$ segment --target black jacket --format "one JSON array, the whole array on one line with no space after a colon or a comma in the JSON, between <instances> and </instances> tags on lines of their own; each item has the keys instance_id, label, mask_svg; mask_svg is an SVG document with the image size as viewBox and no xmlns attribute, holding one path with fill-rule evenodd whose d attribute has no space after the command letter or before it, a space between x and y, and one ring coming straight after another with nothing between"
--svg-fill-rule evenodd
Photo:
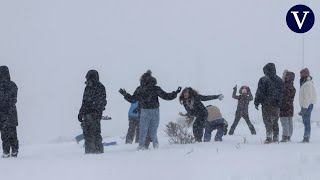
<instances>
[{"instance_id":1,"label":"black jacket","mask_svg":"<svg viewBox=\"0 0 320 180\"><path fill-rule=\"evenodd\" d=\"M232 97L235 99L239 100L238 101L237 109L236 114L239 113L244 113L248 114L248 108L250 101L254 100L253 99L253 97L251 92L249 89L248 93L244 94L236 95L236 91L234 89Z\"/></svg>"},{"instance_id":2,"label":"black jacket","mask_svg":"<svg viewBox=\"0 0 320 180\"><path fill-rule=\"evenodd\" d=\"M268 64L264 66L263 70L265 75L264 77L260 78L258 85L258 89L257 90L255 99L254 103L257 107L260 103L263 106L268 106L281 107L281 105L283 97L283 91L284 87L282 79L276 75L276 69L274 64L272 63L268 63Z\"/></svg>"},{"instance_id":3,"label":"black jacket","mask_svg":"<svg viewBox=\"0 0 320 180\"><path fill-rule=\"evenodd\" d=\"M133 103L139 101L139 107L142 109L156 109L160 107L158 98L159 97L165 100L172 100L176 98L177 97L177 93L176 92L168 93L164 91L158 86L156 86L157 82L157 81L150 73L147 73L143 74L140 80L140 85L135 91L133 95L131 95L127 93L123 96L128 102Z\"/></svg>"},{"instance_id":4,"label":"black jacket","mask_svg":"<svg viewBox=\"0 0 320 180\"><path fill-rule=\"evenodd\" d=\"M194 96L187 100L183 100L183 105L185 108L187 112L187 115L190 116L201 117L207 114L207 110L201 101L207 101L217 99L219 98L219 95L205 96L204 96L200 94L195 94L197 95L192 95Z\"/></svg>"},{"instance_id":5,"label":"black jacket","mask_svg":"<svg viewBox=\"0 0 320 180\"><path fill-rule=\"evenodd\" d=\"M17 96L18 88L15 83L11 80L9 71L8 67L4 66L1 66L0 69L0 128L4 126L9 127L14 127L18 126L18 120L16 104L17 102Z\"/></svg>"},{"instance_id":6,"label":"black jacket","mask_svg":"<svg viewBox=\"0 0 320 180\"><path fill-rule=\"evenodd\" d=\"M86 83L87 85L84 92L82 104L80 111L80 115L83 117L84 115L92 113L96 113L101 116L104 110L107 103L106 96L106 91L104 86L99 80L99 76L98 72L94 70L90 70L86 75L87 81Z\"/></svg>"},{"instance_id":7,"label":"black jacket","mask_svg":"<svg viewBox=\"0 0 320 180\"><path fill-rule=\"evenodd\" d=\"M295 74L292 72L287 72L284 79L284 94L281 108L280 109L280 117L293 117L294 113L294 103L293 105L295 94L296 94L296 90L294 86L294 82Z\"/></svg>"}]
</instances>

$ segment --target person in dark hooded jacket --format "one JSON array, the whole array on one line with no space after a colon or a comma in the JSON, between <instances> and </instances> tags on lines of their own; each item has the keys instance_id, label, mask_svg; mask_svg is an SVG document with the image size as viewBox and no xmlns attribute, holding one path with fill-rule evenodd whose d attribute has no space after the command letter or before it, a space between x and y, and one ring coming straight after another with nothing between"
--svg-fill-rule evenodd
<instances>
[{"instance_id":1,"label":"person in dark hooded jacket","mask_svg":"<svg viewBox=\"0 0 320 180\"><path fill-rule=\"evenodd\" d=\"M11 80L9 70L7 66L0 66L0 127L3 153L2 158L6 158L10 157L10 149L11 151L11 157L17 157L19 148L19 142L17 136L17 131L16 127L18 126L18 120L16 104L17 102L17 95L18 89L15 83Z\"/></svg>"},{"instance_id":2,"label":"person in dark hooded jacket","mask_svg":"<svg viewBox=\"0 0 320 180\"><path fill-rule=\"evenodd\" d=\"M237 100L238 100L237 110L236 111L234 123L232 125L229 132L229 135L233 135L234 133L234 131L238 124L241 118L244 118L250 130L252 135L256 135L256 131L250 120L248 110L250 101L254 100L253 99L253 98L250 88L246 86L242 86L239 91L240 96L236 95L237 87L236 85L233 90L233 92L232 97Z\"/></svg>"},{"instance_id":3,"label":"person in dark hooded jacket","mask_svg":"<svg viewBox=\"0 0 320 180\"><path fill-rule=\"evenodd\" d=\"M293 133L293 125L292 118L294 114L294 104L293 104L296 91L294 84L295 75L294 73L287 70L285 70L283 74L284 90L283 99L282 104L280 110L280 119L283 131L282 140L279 142L289 142Z\"/></svg>"},{"instance_id":4,"label":"person in dark hooded jacket","mask_svg":"<svg viewBox=\"0 0 320 180\"><path fill-rule=\"evenodd\" d=\"M118 90L124 97L128 102L133 103L138 102L141 109L140 119L139 124L139 143L138 150L142 150L146 149L145 145L146 138L149 131L151 138L154 148L158 148L159 144L157 136L157 131L160 117L159 116L159 97L165 100L172 100L176 98L178 93L182 90L179 86L177 90L170 93L167 93L160 88L157 84L157 80L152 76L152 72L149 70L141 76L140 81L140 85L135 91L132 96L123 89Z\"/></svg>"},{"instance_id":5,"label":"person in dark hooded jacket","mask_svg":"<svg viewBox=\"0 0 320 180\"><path fill-rule=\"evenodd\" d=\"M263 69L265 76L259 79L258 88L256 92L256 95L254 103L257 110L259 110L259 105L262 104L262 111L263 119L266 129L266 135L267 137L264 143L268 144L272 142L279 142L279 128L278 123L281 105L283 97L283 87L284 87L282 79L276 75L276 66L272 63L268 63Z\"/></svg>"},{"instance_id":6,"label":"person in dark hooded jacket","mask_svg":"<svg viewBox=\"0 0 320 180\"><path fill-rule=\"evenodd\" d=\"M101 122L102 114L105 109L107 103L106 96L106 91L104 86L99 80L99 73L95 70L89 70L86 76L86 87L84 92L82 104L81 108L79 112L78 119L81 123L83 130L84 137L85 141L85 154L96 154L103 153L104 151L101 134Z\"/></svg>"},{"instance_id":7,"label":"person in dark hooded jacket","mask_svg":"<svg viewBox=\"0 0 320 180\"><path fill-rule=\"evenodd\" d=\"M193 125L193 133L196 142L202 142L204 127L205 129L205 124L208 119L208 111L201 101L207 101L217 99L221 100L223 99L223 95L222 94L218 95L214 95L206 96L200 94L192 88L190 87L186 87L182 92L179 98L180 103L184 106L187 112L187 114L181 114L179 115L188 116L192 116L196 117L196 119Z\"/></svg>"}]
</instances>

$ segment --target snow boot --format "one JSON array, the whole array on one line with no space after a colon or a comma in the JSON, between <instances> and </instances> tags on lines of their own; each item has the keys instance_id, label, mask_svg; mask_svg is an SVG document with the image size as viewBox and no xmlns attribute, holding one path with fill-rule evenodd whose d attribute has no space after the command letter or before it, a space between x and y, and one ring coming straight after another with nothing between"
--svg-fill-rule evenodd
<instances>
[{"instance_id":1,"label":"snow boot","mask_svg":"<svg viewBox=\"0 0 320 180\"><path fill-rule=\"evenodd\" d=\"M10 156L10 154L5 154L5 153L0 157L3 158L9 158Z\"/></svg>"},{"instance_id":2,"label":"snow boot","mask_svg":"<svg viewBox=\"0 0 320 180\"><path fill-rule=\"evenodd\" d=\"M234 133L234 130L230 129L228 134L231 135L235 134Z\"/></svg>"},{"instance_id":3,"label":"snow boot","mask_svg":"<svg viewBox=\"0 0 320 180\"><path fill-rule=\"evenodd\" d=\"M273 138L266 138L266 141L265 139L264 144L269 144L273 142L272 139Z\"/></svg>"},{"instance_id":4,"label":"snow boot","mask_svg":"<svg viewBox=\"0 0 320 180\"><path fill-rule=\"evenodd\" d=\"M146 147L140 146L138 146L137 149L138 151L145 150L146 150Z\"/></svg>"},{"instance_id":5,"label":"snow boot","mask_svg":"<svg viewBox=\"0 0 320 180\"><path fill-rule=\"evenodd\" d=\"M288 137L286 136L282 136L282 140L279 142L284 143L288 141Z\"/></svg>"},{"instance_id":6,"label":"snow boot","mask_svg":"<svg viewBox=\"0 0 320 180\"><path fill-rule=\"evenodd\" d=\"M254 129L252 130L251 131L251 135L256 135L256 130Z\"/></svg>"},{"instance_id":7,"label":"snow boot","mask_svg":"<svg viewBox=\"0 0 320 180\"><path fill-rule=\"evenodd\" d=\"M159 143L153 143L153 147L154 149L158 149L159 147Z\"/></svg>"},{"instance_id":8,"label":"snow boot","mask_svg":"<svg viewBox=\"0 0 320 180\"><path fill-rule=\"evenodd\" d=\"M302 143L309 143L309 137L304 137Z\"/></svg>"},{"instance_id":9,"label":"snow boot","mask_svg":"<svg viewBox=\"0 0 320 180\"><path fill-rule=\"evenodd\" d=\"M11 157L13 157L17 158L18 157L18 153L16 151L15 153L11 153Z\"/></svg>"},{"instance_id":10,"label":"snow boot","mask_svg":"<svg viewBox=\"0 0 320 180\"><path fill-rule=\"evenodd\" d=\"M287 136L287 142L291 142L291 137L289 136Z\"/></svg>"},{"instance_id":11,"label":"snow boot","mask_svg":"<svg viewBox=\"0 0 320 180\"><path fill-rule=\"evenodd\" d=\"M279 139L277 135L276 134L273 138L273 142L275 143L279 143Z\"/></svg>"}]
</instances>

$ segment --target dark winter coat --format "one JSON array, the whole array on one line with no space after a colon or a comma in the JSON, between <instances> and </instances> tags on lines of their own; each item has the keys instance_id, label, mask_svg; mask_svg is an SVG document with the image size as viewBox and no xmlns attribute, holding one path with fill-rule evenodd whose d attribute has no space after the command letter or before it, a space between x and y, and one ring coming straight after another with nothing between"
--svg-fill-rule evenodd
<instances>
[{"instance_id":1,"label":"dark winter coat","mask_svg":"<svg viewBox=\"0 0 320 180\"><path fill-rule=\"evenodd\" d=\"M18 88L15 83L11 80L9 71L8 67L4 66L1 66L0 69L0 128L4 126L9 127L14 127L18 126L18 120L16 104L17 102L17 96Z\"/></svg>"},{"instance_id":2,"label":"dark winter coat","mask_svg":"<svg viewBox=\"0 0 320 180\"><path fill-rule=\"evenodd\" d=\"M258 85L258 89L257 90L255 99L254 103L257 107L260 103L263 106L268 106L281 107L281 105L283 97L283 89L284 87L282 79L276 75L276 69L274 64L272 63L268 63L268 64L264 66L263 70L265 75L264 77L260 78Z\"/></svg>"},{"instance_id":3,"label":"dark winter coat","mask_svg":"<svg viewBox=\"0 0 320 180\"><path fill-rule=\"evenodd\" d=\"M294 104L293 104L296 91L294 84L295 74L292 72L287 72L284 78L284 92L282 104L280 110L280 117L293 117L294 111Z\"/></svg>"},{"instance_id":4,"label":"dark winter coat","mask_svg":"<svg viewBox=\"0 0 320 180\"><path fill-rule=\"evenodd\" d=\"M183 104L187 112L187 115L190 116L201 117L205 114L209 114L208 113L206 108L201 101L207 101L217 99L219 98L219 95L204 96L200 94L195 94L194 96L187 100L183 100L182 104Z\"/></svg>"},{"instance_id":5,"label":"dark winter coat","mask_svg":"<svg viewBox=\"0 0 320 180\"><path fill-rule=\"evenodd\" d=\"M236 90L234 90L233 93L232 98L233 96L233 98L238 100L237 111L236 109L236 114L248 114L248 108L250 101L254 100L253 99L253 97L251 92L249 89L248 93L242 94L241 93L238 97L236 94Z\"/></svg>"},{"instance_id":6,"label":"dark winter coat","mask_svg":"<svg viewBox=\"0 0 320 180\"><path fill-rule=\"evenodd\" d=\"M104 110L107 103L106 96L106 91L104 86L99 80L99 76L98 72L94 70L90 70L87 74L86 76L87 82L86 80L86 85L87 85L84 92L82 104L80 111L80 114L83 118L85 114L95 113L101 116Z\"/></svg>"},{"instance_id":7,"label":"dark winter coat","mask_svg":"<svg viewBox=\"0 0 320 180\"><path fill-rule=\"evenodd\" d=\"M131 95L127 93L123 96L128 102L133 103L139 101L139 107L142 109L155 109L159 108L159 101L158 97L159 97L165 100L172 100L176 98L177 97L177 93L176 92L168 93L162 90L162 88L158 86L156 86L157 82L157 81L150 73L147 73L143 74L140 80L140 85L135 91L133 95Z\"/></svg>"}]
</instances>

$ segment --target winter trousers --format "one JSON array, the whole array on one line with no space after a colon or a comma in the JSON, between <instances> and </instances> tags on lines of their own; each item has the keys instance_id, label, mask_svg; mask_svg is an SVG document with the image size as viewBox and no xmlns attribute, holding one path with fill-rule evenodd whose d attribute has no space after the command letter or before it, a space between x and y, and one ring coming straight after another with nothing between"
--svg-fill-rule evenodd
<instances>
[{"instance_id":1,"label":"winter trousers","mask_svg":"<svg viewBox=\"0 0 320 180\"><path fill-rule=\"evenodd\" d=\"M10 154L10 149L11 151L11 153L14 154L18 153L19 147L19 142L17 136L17 131L16 127L6 127L1 129L1 136L2 142L3 154Z\"/></svg>"},{"instance_id":2,"label":"winter trousers","mask_svg":"<svg viewBox=\"0 0 320 180\"><path fill-rule=\"evenodd\" d=\"M291 137L293 133L293 126L292 117L280 117L280 119L282 127L283 132L282 135L284 136Z\"/></svg>"},{"instance_id":3,"label":"winter trousers","mask_svg":"<svg viewBox=\"0 0 320 180\"><path fill-rule=\"evenodd\" d=\"M204 137L204 142L209 142L211 141L212 131L217 129L217 132L215 136L215 141L222 141L222 138L224 134L225 130L225 125L226 127L225 121L224 119L221 119L213 121L209 122L206 122L205 132Z\"/></svg>"},{"instance_id":4,"label":"winter trousers","mask_svg":"<svg viewBox=\"0 0 320 180\"><path fill-rule=\"evenodd\" d=\"M279 128L278 123L280 111L280 109L279 107L271 106L262 106L262 113L263 119L265 126L266 130L266 134L267 138L273 139L274 141L278 141L279 135Z\"/></svg>"},{"instance_id":5,"label":"winter trousers","mask_svg":"<svg viewBox=\"0 0 320 180\"><path fill-rule=\"evenodd\" d=\"M206 111L205 110L202 114L202 115L196 117L196 119L193 125L193 134L196 142L202 142L203 135L205 126L205 122L207 121L208 116L208 112Z\"/></svg>"},{"instance_id":6,"label":"winter trousers","mask_svg":"<svg viewBox=\"0 0 320 180\"><path fill-rule=\"evenodd\" d=\"M132 144L134 138L135 136L135 142L138 143L139 141L139 118L131 118L130 116L129 121L129 126L128 131L126 137L126 144Z\"/></svg>"},{"instance_id":7,"label":"winter trousers","mask_svg":"<svg viewBox=\"0 0 320 180\"><path fill-rule=\"evenodd\" d=\"M304 132L304 137L306 138L310 138L311 132L311 115L313 108L313 104L310 104L307 110L302 116L304 127L305 127Z\"/></svg>"},{"instance_id":8,"label":"winter trousers","mask_svg":"<svg viewBox=\"0 0 320 180\"><path fill-rule=\"evenodd\" d=\"M146 140L148 132L150 133L150 136L153 143L154 148L158 148L159 144L157 136L157 132L159 124L160 116L159 109L141 109L141 112L139 126L139 147L144 148L146 147Z\"/></svg>"},{"instance_id":9,"label":"winter trousers","mask_svg":"<svg viewBox=\"0 0 320 180\"><path fill-rule=\"evenodd\" d=\"M104 153L104 148L102 142L101 129L101 125L100 121L101 119L99 115L94 113L90 114L88 114L84 116L84 120L81 125L82 125L83 132L84 136L85 144L85 153L88 154L97 154Z\"/></svg>"},{"instance_id":10,"label":"winter trousers","mask_svg":"<svg viewBox=\"0 0 320 180\"><path fill-rule=\"evenodd\" d=\"M230 129L230 130L229 134L233 134L241 118L245 118L244 119L246 122L251 132L251 133L255 133L256 132L254 127L251 122L249 117L248 112L243 112L237 111L235 117L235 119Z\"/></svg>"}]
</instances>

